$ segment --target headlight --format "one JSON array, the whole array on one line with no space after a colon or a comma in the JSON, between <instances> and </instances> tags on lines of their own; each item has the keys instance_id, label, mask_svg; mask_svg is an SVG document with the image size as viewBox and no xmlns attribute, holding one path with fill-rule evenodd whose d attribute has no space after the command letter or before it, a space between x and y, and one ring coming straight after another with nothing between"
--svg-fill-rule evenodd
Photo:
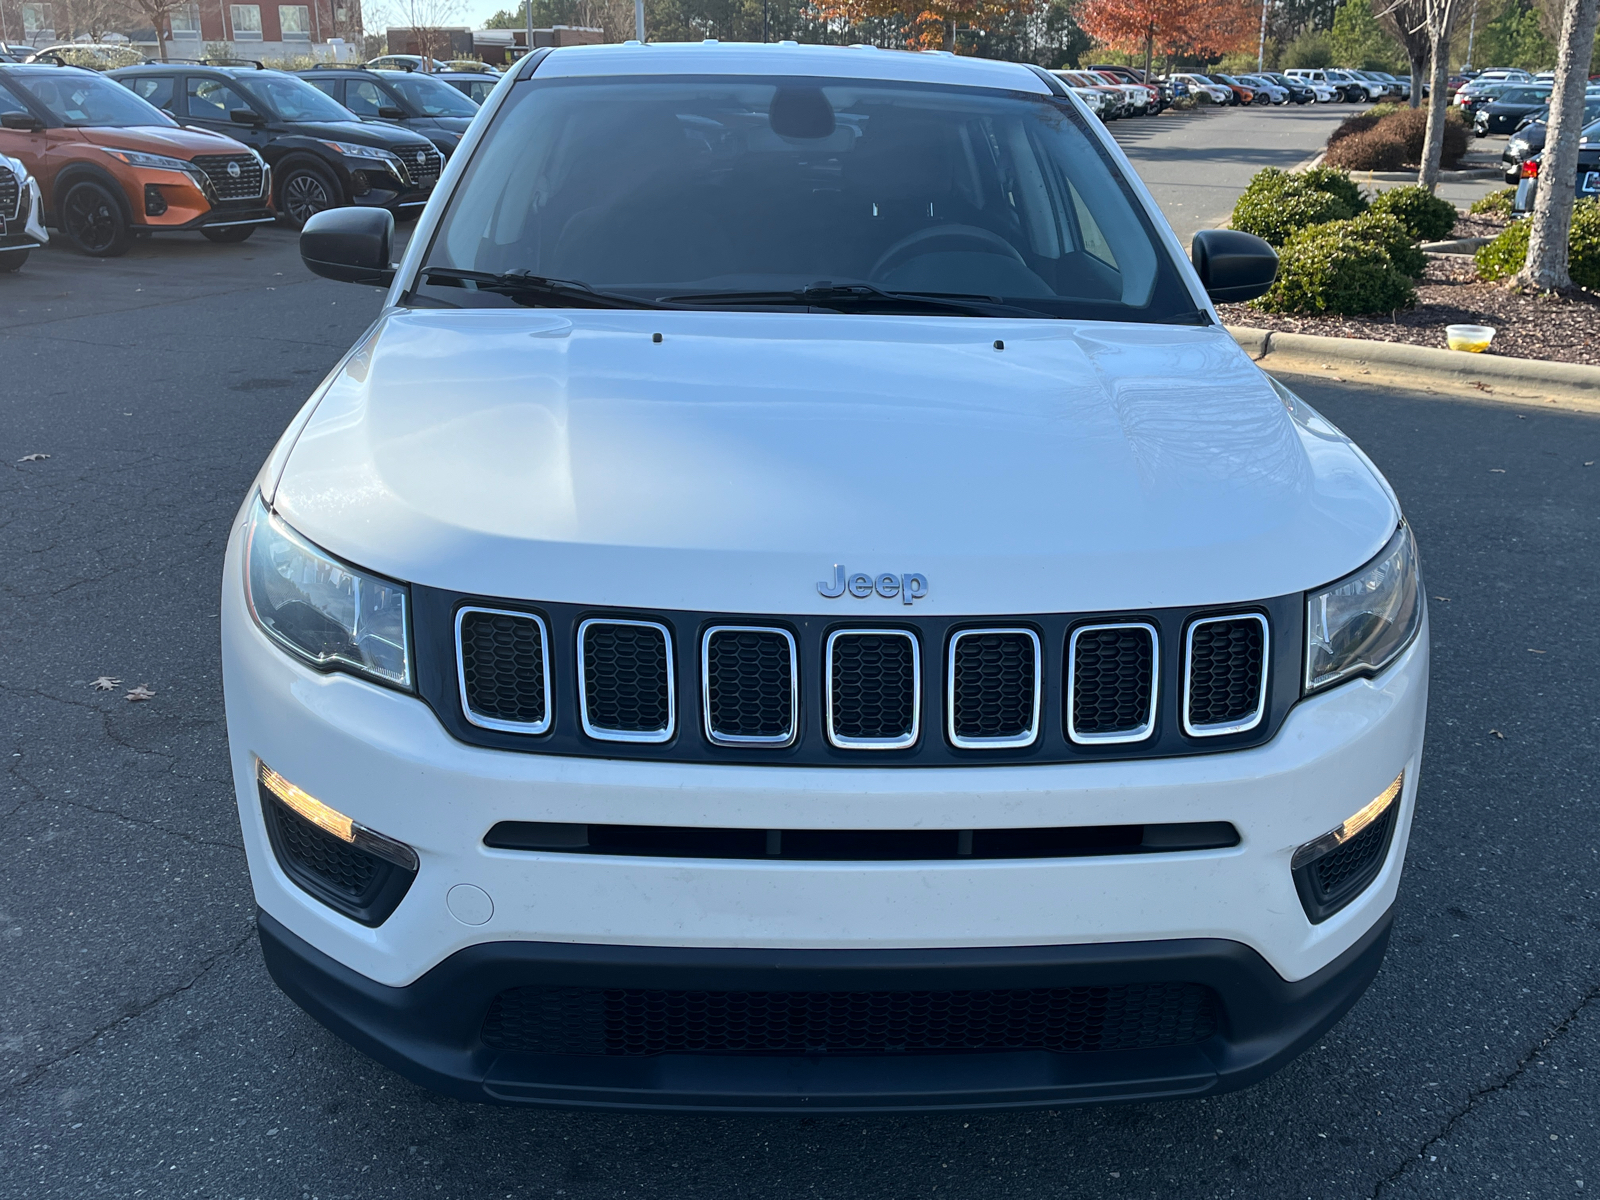
<instances>
[{"instance_id":1,"label":"headlight","mask_svg":"<svg viewBox=\"0 0 1600 1200\"><path fill-rule=\"evenodd\" d=\"M246 551L246 600L251 613L263 630L294 654L318 666L346 670L409 689L412 685L407 594L405 586L370 575L321 552L269 512L258 497L250 515Z\"/></svg>"},{"instance_id":2,"label":"headlight","mask_svg":"<svg viewBox=\"0 0 1600 1200\"><path fill-rule=\"evenodd\" d=\"M393 153L385 149L335 141L323 141L322 144L343 156L398 164L402 161Z\"/></svg>"},{"instance_id":3,"label":"headlight","mask_svg":"<svg viewBox=\"0 0 1600 1200\"><path fill-rule=\"evenodd\" d=\"M1307 650L1304 685L1309 693L1359 673L1375 673L1389 664L1409 645L1420 627L1424 609L1416 548L1409 526L1402 524L1392 539L1376 557L1362 569L1307 596Z\"/></svg>"},{"instance_id":4,"label":"headlight","mask_svg":"<svg viewBox=\"0 0 1600 1200\"><path fill-rule=\"evenodd\" d=\"M148 169L164 170L177 172L193 177L203 175L192 163L175 158L125 149L100 147L105 152L128 165Z\"/></svg>"}]
</instances>

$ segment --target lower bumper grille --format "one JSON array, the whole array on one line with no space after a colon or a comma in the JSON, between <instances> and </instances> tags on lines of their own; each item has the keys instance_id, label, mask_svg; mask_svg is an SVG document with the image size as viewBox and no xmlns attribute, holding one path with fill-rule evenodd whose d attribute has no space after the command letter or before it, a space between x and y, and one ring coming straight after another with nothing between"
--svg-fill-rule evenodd
<instances>
[{"instance_id":1,"label":"lower bumper grille","mask_svg":"<svg viewBox=\"0 0 1600 1200\"><path fill-rule=\"evenodd\" d=\"M1314 923L1320 923L1347 905L1364 891L1377 878L1387 857L1397 817L1398 803L1393 803L1363 830L1338 847L1294 870L1296 887L1308 917Z\"/></svg>"},{"instance_id":2,"label":"lower bumper grille","mask_svg":"<svg viewBox=\"0 0 1600 1200\"><path fill-rule=\"evenodd\" d=\"M277 801L262 783L259 788L269 840L280 868L295 884L325 904L363 924L374 927L387 919L405 896L416 873L340 839Z\"/></svg>"},{"instance_id":3,"label":"lower bumper grille","mask_svg":"<svg viewBox=\"0 0 1600 1200\"><path fill-rule=\"evenodd\" d=\"M20 215L20 203L22 192L20 181L7 169L0 169L0 222L17 219Z\"/></svg>"},{"instance_id":4,"label":"lower bumper grille","mask_svg":"<svg viewBox=\"0 0 1600 1200\"><path fill-rule=\"evenodd\" d=\"M1204 1042L1218 1031L1216 993L1201 984L1174 982L1115 985L932 992L928 991L698 991L519 987L495 996L481 1031L489 1047L524 1053L635 1057L669 1054L898 1054L1038 1050L1068 1053L1170 1047Z\"/></svg>"}]
</instances>

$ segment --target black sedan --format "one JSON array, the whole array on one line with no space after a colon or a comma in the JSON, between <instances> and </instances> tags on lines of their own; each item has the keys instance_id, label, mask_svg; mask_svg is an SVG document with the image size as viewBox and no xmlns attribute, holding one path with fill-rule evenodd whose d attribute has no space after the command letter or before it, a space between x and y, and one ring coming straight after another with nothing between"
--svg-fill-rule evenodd
<instances>
[{"instance_id":1,"label":"black sedan","mask_svg":"<svg viewBox=\"0 0 1600 1200\"><path fill-rule=\"evenodd\" d=\"M1513 132L1523 118L1549 105L1552 88L1546 85L1508 88L1487 105L1474 111L1474 129L1477 136Z\"/></svg>"},{"instance_id":2,"label":"black sedan","mask_svg":"<svg viewBox=\"0 0 1600 1200\"><path fill-rule=\"evenodd\" d=\"M1592 199L1600 200L1600 140L1596 140L1598 132L1592 127L1585 130L1585 138L1580 144L1575 185L1576 200ZM1540 156L1534 156L1524 166L1524 170L1532 169L1532 174L1520 179L1513 206L1515 212L1524 213L1533 211L1537 191Z\"/></svg>"},{"instance_id":3,"label":"black sedan","mask_svg":"<svg viewBox=\"0 0 1600 1200\"><path fill-rule=\"evenodd\" d=\"M1547 135L1547 112L1540 112L1534 120L1526 123L1511 136L1502 155L1504 178L1508 185L1515 186L1520 176L1521 163L1542 153ZM1592 142L1600 142L1600 98L1586 100L1584 111L1584 127L1582 136Z\"/></svg>"},{"instance_id":4,"label":"black sedan","mask_svg":"<svg viewBox=\"0 0 1600 1200\"><path fill-rule=\"evenodd\" d=\"M1291 102L1298 104L1311 103L1315 101L1315 91L1302 81L1277 72L1260 72L1264 77L1284 88L1289 92Z\"/></svg>"}]
</instances>

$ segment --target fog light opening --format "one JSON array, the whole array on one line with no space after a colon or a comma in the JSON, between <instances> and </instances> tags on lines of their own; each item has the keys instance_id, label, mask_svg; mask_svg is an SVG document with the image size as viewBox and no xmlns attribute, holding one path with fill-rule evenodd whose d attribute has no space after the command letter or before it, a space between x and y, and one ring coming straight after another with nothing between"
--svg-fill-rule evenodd
<instances>
[{"instance_id":1,"label":"fog light opening","mask_svg":"<svg viewBox=\"0 0 1600 1200\"><path fill-rule=\"evenodd\" d=\"M261 761L257 760L259 781L262 787L287 808L303 819L340 840L412 872L418 870L419 860L411 847L367 828L293 784Z\"/></svg>"},{"instance_id":2,"label":"fog light opening","mask_svg":"<svg viewBox=\"0 0 1600 1200\"><path fill-rule=\"evenodd\" d=\"M358 197L367 195L372 190L370 180L366 172L362 170L351 171L351 194Z\"/></svg>"},{"instance_id":3,"label":"fog light opening","mask_svg":"<svg viewBox=\"0 0 1600 1200\"><path fill-rule=\"evenodd\" d=\"M144 188L144 208L146 216L160 216L168 212L168 204L163 195L159 186L154 184L146 184Z\"/></svg>"},{"instance_id":4,"label":"fog light opening","mask_svg":"<svg viewBox=\"0 0 1600 1200\"><path fill-rule=\"evenodd\" d=\"M1291 861L1291 868L1298 870L1353 839L1382 815L1399 796L1403 790L1404 776L1403 771L1381 794L1334 829L1316 839L1301 846L1295 853Z\"/></svg>"}]
</instances>

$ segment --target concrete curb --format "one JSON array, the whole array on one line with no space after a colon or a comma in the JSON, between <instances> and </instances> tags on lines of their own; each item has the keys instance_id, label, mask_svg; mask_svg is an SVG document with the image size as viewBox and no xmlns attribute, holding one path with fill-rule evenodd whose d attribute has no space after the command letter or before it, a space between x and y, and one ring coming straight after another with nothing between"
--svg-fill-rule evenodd
<instances>
[{"instance_id":1,"label":"concrete curb","mask_svg":"<svg viewBox=\"0 0 1600 1200\"><path fill-rule=\"evenodd\" d=\"M1497 177L1503 174L1503 169L1490 166L1485 167L1449 170L1440 170L1438 183L1451 183L1470 182L1482 179ZM1419 171L1414 169L1409 171L1351 171L1351 178L1366 181L1399 182L1416 183Z\"/></svg>"},{"instance_id":2,"label":"concrete curb","mask_svg":"<svg viewBox=\"0 0 1600 1200\"><path fill-rule=\"evenodd\" d=\"M1471 387L1481 391L1549 401L1575 403L1587 409L1600 408L1600 367L1459 352L1401 343L1276 332L1252 327L1227 326L1229 332L1252 359L1270 369L1310 371L1342 368L1454 389Z\"/></svg>"},{"instance_id":3,"label":"concrete curb","mask_svg":"<svg viewBox=\"0 0 1600 1200\"><path fill-rule=\"evenodd\" d=\"M1421 243L1420 247L1424 252L1442 254L1473 254L1478 248L1491 242L1495 238L1484 236L1472 236L1441 241Z\"/></svg>"}]
</instances>

